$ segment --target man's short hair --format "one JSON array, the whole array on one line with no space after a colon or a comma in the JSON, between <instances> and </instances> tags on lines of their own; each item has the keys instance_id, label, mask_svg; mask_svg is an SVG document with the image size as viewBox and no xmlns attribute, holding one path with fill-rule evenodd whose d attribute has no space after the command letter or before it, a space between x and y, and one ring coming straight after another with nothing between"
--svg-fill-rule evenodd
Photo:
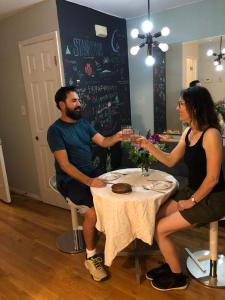
<instances>
[{"instance_id":1,"label":"man's short hair","mask_svg":"<svg viewBox=\"0 0 225 300\"><path fill-rule=\"evenodd\" d=\"M71 92L76 92L76 90L74 86L63 86L65 87L61 87L56 93L55 96L55 100L57 108L60 109L59 102L65 102L66 98L67 98L67 94L69 94Z\"/></svg>"},{"instance_id":2,"label":"man's short hair","mask_svg":"<svg viewBox=\"0 0 225 300\"><path fill-rule=\"evenodd\" d=\"M198 80L194 80L190 82L189 87L193 87L199 85L201 85L201 82Z\"/></svg>"}]
</instances>

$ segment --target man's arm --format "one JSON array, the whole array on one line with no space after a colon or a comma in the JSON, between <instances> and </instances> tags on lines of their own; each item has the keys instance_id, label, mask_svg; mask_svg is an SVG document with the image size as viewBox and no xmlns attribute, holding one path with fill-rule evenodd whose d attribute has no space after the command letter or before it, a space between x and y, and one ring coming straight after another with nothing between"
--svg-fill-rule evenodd
<instances>
[{"instance_id":1,"label":"man's arm","mask_svg":"<svg viewBox=\"0 0 225 300\"><path fill-rule=\"evenodd\" d=\"M92 137L92 141L98 145L104 148L106 148L110 147L118 142L122 140L122 132L120 131L115 134L109 137L105 137L103 136L99 133L96 134Z\"/></svg>"},{"instance_id":2,"label":"man's arm","mask_svg":"<svg viewBox=\"0 0 225 300\"><path fill-rule=\"evenodd\" d=\"M93 187L101 187L105 186L105 183L101 180L98 178L91 178L87 176L83 173L79 171L76 167L69 162L66 150L58 150L54 152L54 156L57 161L58 162L61 169L67 174L74 179L79 181L88 186Z\"/></svg>"}]
</instances>

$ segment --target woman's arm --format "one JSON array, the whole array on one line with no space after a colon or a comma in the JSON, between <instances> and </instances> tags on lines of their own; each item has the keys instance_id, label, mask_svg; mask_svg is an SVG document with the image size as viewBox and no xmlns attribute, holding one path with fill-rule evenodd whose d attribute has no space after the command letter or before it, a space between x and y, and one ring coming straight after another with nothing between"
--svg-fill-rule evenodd
<instances>
[{"instance_id":1,"label":"woman's arm","mask_svg":"<svg viewBox=\"0 0 225 300\"><path fill-rule=\"evenodd\" d=\"M182 210L190 208L199 202L210 193L219 180L220 173L222 161L222 139L220 134L218 130L213 128L209 128L206 132L203 138L203 147L205 151L206 155L207 169L207 173L202 183L196 192L192 195L191 199L184 200L178 201L178 210Z\"/></svg>"},{"instance_id":2,"label":"woman's arm","mask_svg":"<svg viewBox=\"0 0 225 300\"><path fill-rule=\"evenodd\" d=\"M151 144L146 138L142 137L137 140L141 147L147 150L159 161L169 167L171 167L173 166L183 157L185 149L185 139L187 132L189 128L186 128L181 137L176 147L169 153L164 152L154 146L154 144Z\"/></svg>"}]
</instances>

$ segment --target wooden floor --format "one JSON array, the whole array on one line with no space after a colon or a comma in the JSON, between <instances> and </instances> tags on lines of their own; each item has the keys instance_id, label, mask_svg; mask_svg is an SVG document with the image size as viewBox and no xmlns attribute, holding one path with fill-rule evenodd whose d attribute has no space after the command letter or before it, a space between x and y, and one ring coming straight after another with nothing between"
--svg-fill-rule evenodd
<instances>
[{"instance_id":1,"label":"wooden floor","mask_svg":"<svg viewBox=\"0 0 225 300\"><path fill-rule=\"evenodd\" d=\"M69 255L58 251L55 246L56 237L61 233L71 228L69 211L47 205L37 201L21 196L14 195L12 204L6 204L0 201L0 299L40 299L47 300L51 299L100 300L128 300L143 299L162 300L166 299L171 300L175 299L190 300L209 299L220 300L225 299L225 290L207 288L192 280L188 289L181 291L160 292L153 289L147 280L143 280L140 286L135 282L135 275L134 262L132 258L122 257L117 257L110 269L111 279L101 283L94 282L84 267L85 254ZM188 246L192 250L207 248L208 232L206 227L177 234L175 238L180 247ZM160 255L142 259L143 274L149 268L156 266L161 260ZM220 251L225 252L225 228L220 228L220 235L219 239ZM99 244L100 250L103 250L104 237L102 237Z\"/></svg>"}]
</instances>

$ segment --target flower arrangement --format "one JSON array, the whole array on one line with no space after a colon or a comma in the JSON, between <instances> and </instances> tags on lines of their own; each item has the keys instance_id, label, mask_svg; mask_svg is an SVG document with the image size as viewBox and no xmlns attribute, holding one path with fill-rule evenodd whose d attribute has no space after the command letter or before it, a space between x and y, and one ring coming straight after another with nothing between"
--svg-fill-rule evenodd
<instances>
[{"instance_id":1,"label":"flower arrangement","mask_svg":"<svg viewBox=\"0 0 225 300\"><path fill-rule=\"evenodd\" d=\"M225 105L224 101L219 101L221 102L217 102L215 106L216 111L218 115L219 121L221 128L223 136L225 133Z\"/></svg>"},{"instance_id":2,"label":"flower arrangement","mask_svg":"<svg viewBox=\"0 0 225 300\"><path fill-rule=\"evenodd\" d=\"M222 117L224 122L225 122L225 105L224 101L219 101L221 102L217 102L215 106L216 110L219 115L220 113Z\"/></svg>"},{"instance_id":3,"label":"flower arrangement","mask_svg":"<svg viewBox=\"0 0 225 300\"><path fill-rule=\"evenodd\" d=\"M142 168L143 175L148 175L148 172L151 166L154 162L157 162L157 159L146 150L145 150L134 145L128 141L123 141L122 143L122 147L128 152L129 158L135 165ZM154 144L155 146L156 147L163 151L166 151L167 147L164 143L160 143L160 138L158 134L152 134L154 135L147 134L146 138L148 139L150 143Z\"/></svg>"}]
</instances>

